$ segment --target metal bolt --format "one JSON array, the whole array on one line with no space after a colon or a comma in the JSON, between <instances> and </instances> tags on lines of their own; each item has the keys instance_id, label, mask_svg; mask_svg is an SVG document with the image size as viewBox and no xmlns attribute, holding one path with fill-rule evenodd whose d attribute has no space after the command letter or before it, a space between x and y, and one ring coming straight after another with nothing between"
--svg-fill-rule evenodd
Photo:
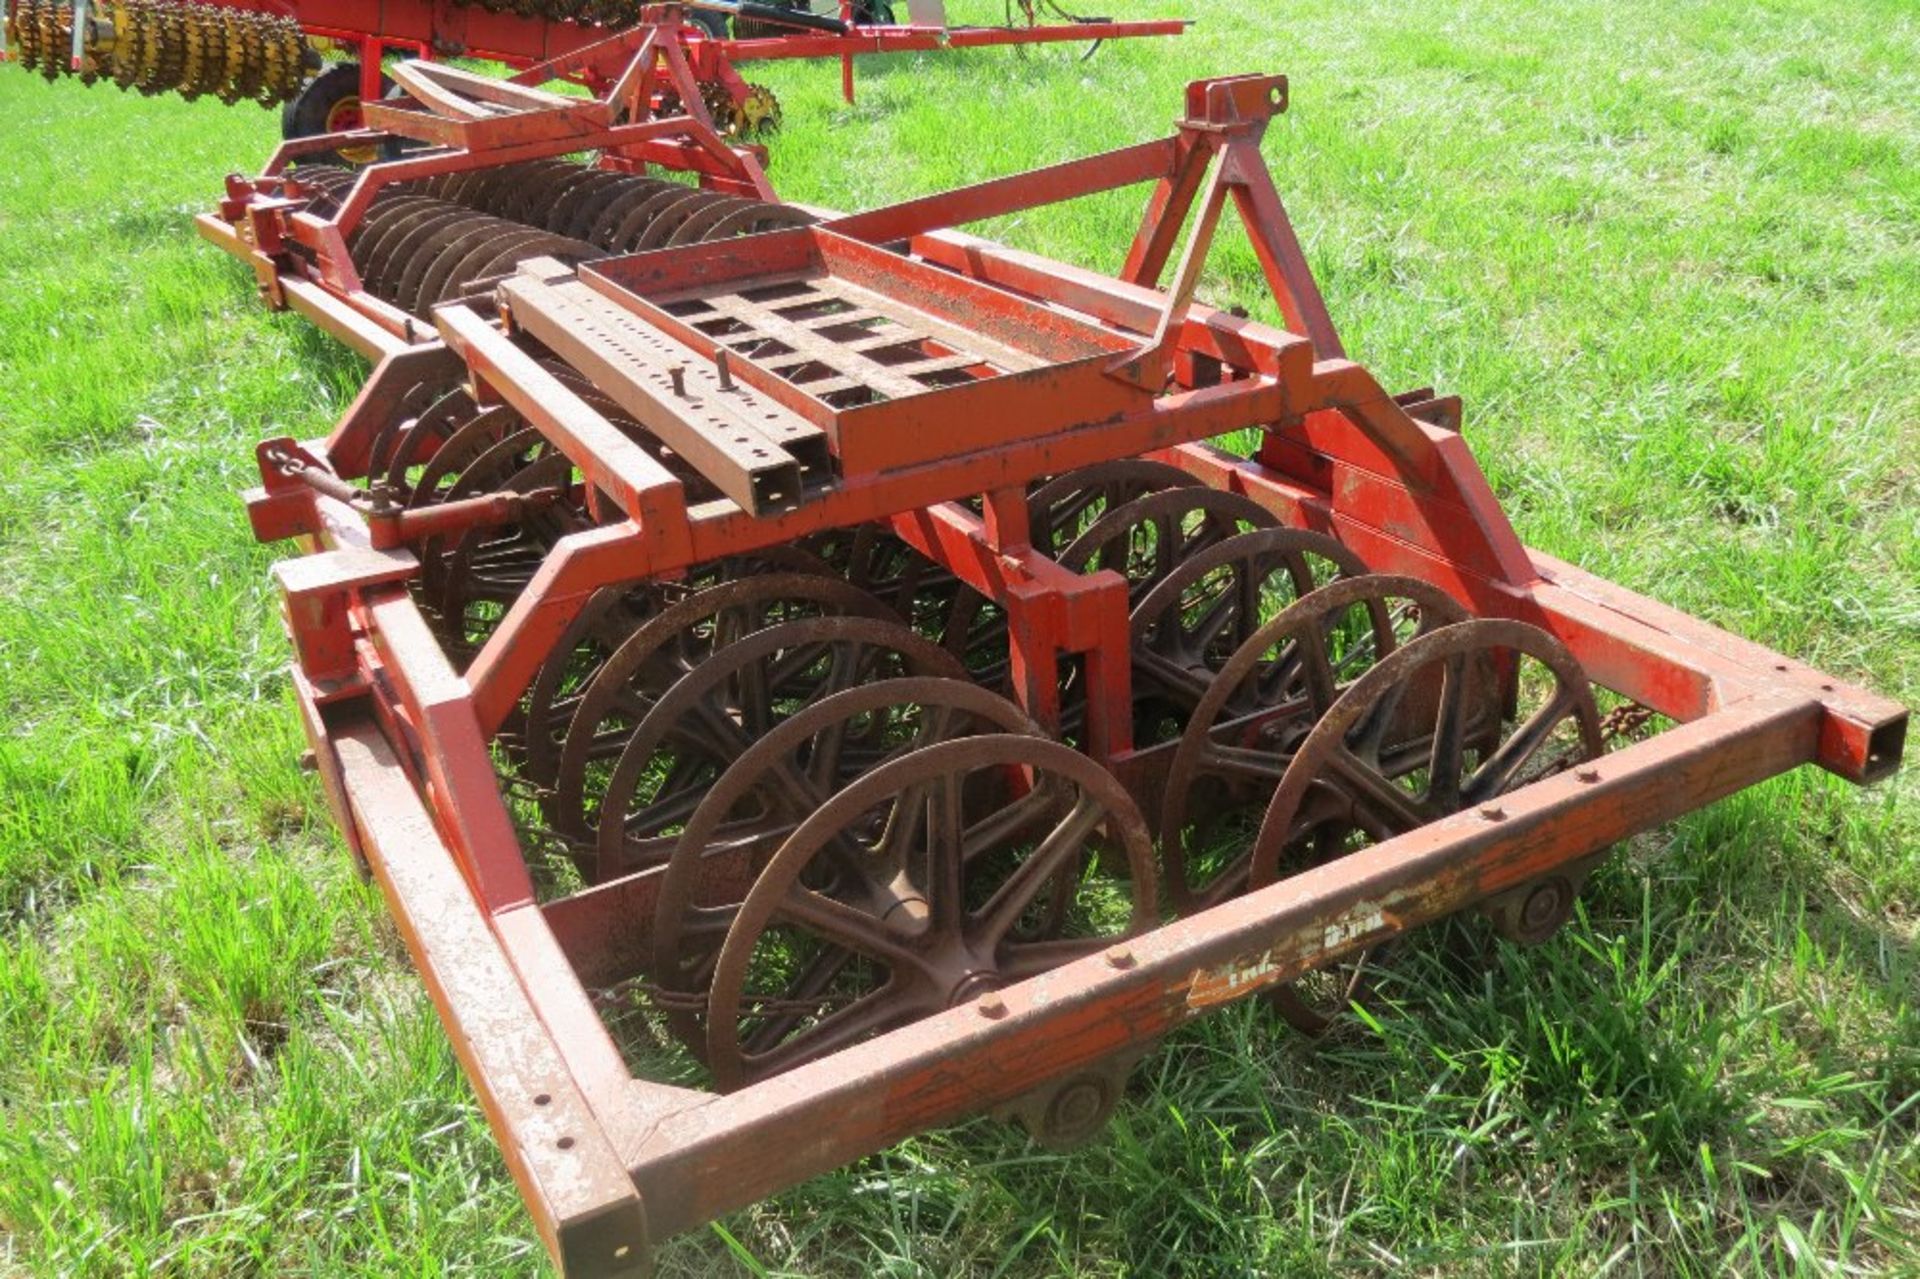
<instances>
[{"instance_id":1,"label":"metal bolt","mask_svg":"<svg viewBox=\"0 0 1920 1279\"><path fill-rule=\"evenodd\" d=\"M730 372L728 352L723 347L715 352L715 366L720 389L725 392L734 389Z\"/></svg>"},{"instance_id":2,"label":"metal bolt","mask_svg":"<svg viewBox=\"0 0 1920 1279\"><path fill-rule=\"evenodd\" d=\"M1489 821L1499 821L1504 819L1506 815L1504 809L1497 805L1485 805L1479 811L1480 816Z\"/></svg>"},{"instance_id":3,"label":"metal bolt","mask_svg":"<svg viewBox=\"0 0 1920 1279\"><path fill-rule=\"evenodd\" d=\"M1136 959L1131 949L1123 945L1109 947L1104 953L1108 964L1115 969L1125 970L1134 967Z\"/></svg>"},{"instance_id":4,"label":"metal bolt","mask_svg":"<svg viewBox=\"0 0 1920 1279\"><path fill-rule=\"evenodd\" d=\"M676 396L684 397L686 393L684 380L686 368L682 365L674 365L669 370L669 376L671 381L673 392Z\"/></svg>"},{"instance_id":5,"label":"metal bolt","mask_svg":"<svg viewBox=\"0 0 1920 1279\"><path fill-rule=\"evenodd\" d=\"M997 994L989 994L982 997L977 1006L981 1015L992 1020L997 1020L1005 1016L1008 1010L1004 1000Z\"/></svg>"}]
</instances>

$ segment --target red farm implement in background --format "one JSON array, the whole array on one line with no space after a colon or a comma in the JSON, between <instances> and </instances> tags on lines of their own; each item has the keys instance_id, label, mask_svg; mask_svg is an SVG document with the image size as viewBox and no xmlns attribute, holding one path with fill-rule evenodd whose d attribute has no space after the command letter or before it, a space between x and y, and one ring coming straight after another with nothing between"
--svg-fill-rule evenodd
<instances>
[{"instance_id":1,"label":"red farm implement in background","mask_svg":"<svg viewBox=\"0 0 1920 1279\"><path fill-rule=\"evenodd\" d=\"M283 133L288 139L360 128L363 105L396 92L382 64L391 55L421 60L469 56L523 69L567 55L638 22L660 21L632 0L190 0L6 0L5 51L50 79L69 74L154 94L167 92L284 106ZM845 0L836 12L817 15L797 0L693 0L674 9L685 51L708 109L729 134L750 135L778 124L779 106L768 88L748 85L733 68L737 63L800 58L839 58L844 96L853 101L855 55L1076 42L1095 47L1104 40L1180 34L1189 23L1179 19L1122 21L1074 17L1048 5L1062 21L1040 21L1030 4L1021 8L1025 23L1002 26L947 26L941 0L912 0L910 22L898 25L888 0ZM351 53L350 59L327 64L311 41ZM576 80L598 93L608 85L586 73ZM341 157L357 165L376 157L355 149Z\"/></svg>"},{"instance_id":2,"label":"red farm implement in background","mask_svg":"<svg viewBox=\"0 0 1920 1279\"><path fill-rule=\"evenodd\" d=\"M1804 763L1865 783L1897 768L1905 709L1522 546L1460 435L1460 403L1425 389L1390 394L1345 353L1257 147L1288 90L1274 75L1194 82L1173 136L846 217L779 203L754 154L713 127L678 40L647 27L503 82L426 66L402 76L412 100L369 106L370 134L289 143L199 222L204 235L251 266L268 301L299 310L376 361L361 394L324 440L262 442L253 529L304 551L280 565L300 709L338 825L384 892L546 1242L568 1275L644 1272L652 1243L918 1132L985 1111L1017 1118L1049 1144L1086 1138L1112 1113L1131 1065L1175 1027L1256 991L1309 1031L1362 995L1377 947L1422 924L1472 908L1520 943L1551 936L1609 845ZM1119 276L1088 272L965 233L963 225L1133 185L1150 192ZM1229 211L1244 223L1285 327L1242 319L1195 297L1209 248ZM392 135L427 147L353 173L307 156ZM586 73L609 82L596 101L550 96L541 82Z\"/></svg>"}]
</instances>

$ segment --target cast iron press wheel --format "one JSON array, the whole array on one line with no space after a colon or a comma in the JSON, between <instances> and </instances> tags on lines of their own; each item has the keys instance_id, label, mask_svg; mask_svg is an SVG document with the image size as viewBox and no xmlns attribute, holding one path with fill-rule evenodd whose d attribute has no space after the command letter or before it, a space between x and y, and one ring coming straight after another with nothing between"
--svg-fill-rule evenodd
<instances>
[{"instance_id":1,"label":"cast iron press wheel","mask_svg":"<svg viewBox=\"0 0 1920 1279\"><path fill-rule=\"evenodd\" d=\"M965 677L960 661L897 621L882 618L822 616L782 623L759 630L719 650L668 689L642 717L613 765L600 800L596 866L602 877L666 863L685 824L714 782L758 741L804 706L856 686L899 676Z\"/></svg>"},{"instance_id":2,"label":"cast iron press wheel","mask_svg":"<svg viewBox=\"0 0 1920 1279\"><path fill-rule=\"evenodd\" d=\"M602 668L627 640L674 601L719 583L778 572L827 573L825 567L797 548L778 546L748 555L692 567L683 582L645 582L596 591L544 661L522 701L524 737L515 744L521 777L542 790L553 787L573 715Z\"/></svg>"},{"instance_id":3,"label":"cast iron press wheel","mask_svg":"<svg viewBox=\"0 0 1920 1279\"><path fill-rule=\"evenodd\" d=\"M282 111L282 137L288 140L362 128L359 63L344 62L325 67ZM372 144L301 156L301 164L339 164L358 168L386 158L381 145ZM381 82L383 96L391 94L394 84L383 73Z\"/></svg>"},{"instance_id":4,"label":"cast iron press wheel","mask_svg":"<svg viewBox=\"0 0 1920 1279\"><path fill-rule=\"evenodd\" d=\"M835 794L861 776L906 755L943 742L990 732L1043 736L1038 726L1013 703L970 682L941 677L913 677L881 681L836 693L800 710L750 747L713 785L684 827L661 880L654 925L651 967L662 990L677 997L663 1002L671 1026L697 1054L705 1051L704 1017L700 1013L720 945L753 880L788 837ZM983 772L965 797L967 812L976 817L1005 803L1008 777Z\"/></svg>"},{"instance_id":5,"label":"cast iron press wheel","mask_svg":"<svg viewBox=\"0 0 1920 1279\"><path fill-rule=\"evenodd\" d=\"M551 792L541 798L549 823L572 844L589 878L601 873L593 852L598 846L602 807L613 770L652 707L684 678L747 637L778 624L805 618L849 614L899 622L899 616L874 596L836 577L810 572L765 573L700 589L649 619L620 644L579 692L561 738Z\"/></svg>"},{"instance_id":6,"label":"cast iron press wheel","mask_svg":"<svg viewBox=\"0 0 1920 1279\"><path fill-rule=\"evenodd\" d=\"M1005 690L1009 652L1006 617L1000 606L879 524L864 524L821 532L805 539L799 544L852 583L871 592L892 606L917 632L932 639L962 660L975 680L986 687Z\"/></svg>"},{"instance_id":7,"label":"cast iron press wheel","mask_svg":"<svg viewBox=\"0 0 1920 1279\"><path fill-rule=\"evenodd\" d=\"M1548 632L1516 620L1480 619L1445 626L1408 642L1353 683L1295 751L1268 807L1249 859L1249 886L1258 888L1477 805L1599 756L1605 748L1591 686L1576 658ZM1365 984L1369 954L1363 950L1292 985L1288 1018L1308 1030L1323 1029Z\"/></svg>"},{"instance_id":8,"label":"cast iron press wheel","mask_svg":"<svg viewBox=\"0 0 1920 1279\"><path fill-rule=\"evenodd\" d=\"M1142 818L1124 788L1100 766L1064 744L1025 735L990 734L934 744L871 771L833 797L784 842L741 903L716 961L708 1006L707 1061L717 1087L730 1091L1089 955L1155 923L1153 849ZM975 778L1014 772L1029 780L1025 794L976 817L964 799ZM1093 857L1095 832L1113 856ZM1102 864L1125 868L1125 878L1105 874Z\"/></svg>"},{"instance_id":9,"label":"cast iron press wheel","mask_svg":"<svg viewBox=\"0 0 1920 1279\"><path fill-rule=\"evenodd\" d=\"M1462 620L1465 612L1440 590L1414 579L1381 574L1363 574L1340 579L1305 595L1250 635L1221 665L1198 699L1167 770L1160 814L1161 851L1171 904L1183 915L1206 909L1246 890L1250 866L1246 828L1267 805L1296 748L1354 681L1411 637Z\"/></svg>"},{"instance_id":10,"label":"cast iron press wheel","mask_svg":"<svg viewBox=\"0 0 1920 1279\"><path fill-rule=\"evenodd\" d=\"M1218 672L1261 625L1328 580L1365 575L1366 567L1355 554L1330 537L1299 529L1259 529L1228 538L1187 559L1151 589L1132 611L1130 621L1136 749L1178 737Z\"/></svg>"},{"instance_id":11,"label":"cast iron press wheel","mask_svg":"<svg viewBox=\"0 0 1920 1279\"><path fill-rule=\"evenodd\" d=\"M1027 497L1032 544L1050 555L1057 556L1108 511L1134 499L1171 488L1197 485L1198 478L1169 464L1146 459L1121 459L1075 469L1033 484Z\"/></svg>"},{"instance_id":12,"label":"cast iron press wheel","mask_svg":"<svg viewBox=\"0 0 1920 1279\"><path fill-rule=\"evenodd\" d=\"M1065 547L1058 557L1061 566L1082 574L1110 568L1128 579L1130 608L1137 606L1158 583L1172 574L1180 565L1213 546L1242 532L1277 525L1275 517L1250 499L1239 494L1191 484L1149 493L1111 508Z\"/></svg>"}]
</instances>

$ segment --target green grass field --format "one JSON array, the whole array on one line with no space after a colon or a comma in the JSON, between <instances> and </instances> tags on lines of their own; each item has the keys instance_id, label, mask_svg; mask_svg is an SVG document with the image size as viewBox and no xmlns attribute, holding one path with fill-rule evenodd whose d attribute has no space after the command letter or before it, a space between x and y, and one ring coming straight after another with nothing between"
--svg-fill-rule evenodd
<instances>
[{"instance_id":1,"label":"green grass field","mask_svg":"<svg viewBox=\"0 0 1920 1279\"><path fill-rule=\"evenodd\" d=\"M258 166L277 136L270 113L56 84L0 67L0 1273L121 1276L545 1274L549 1265L379 899L353 877L300 752L267 570L234 494L252 480L255 439L323 432L360 379L359 362L294 317L268 315L244 272L190 233L227 171ZM1064 50L918 58L865 66L859 106L841 105L833 66L782 65L764 73L787 105L772 172L789 198L856 208L1164 133L1189 77L1260 69L1290 73L1294 103L1264 147L1350 349L1393 388L1432 383L1466 397L1468 437L1528 542L1896 698L1920 702L1920 13L1909 0L1446 0L1368 4L1128 0L1121 12L1191 12L1203 22L1183 40L1107 46L1083 66ZM1176 1036L1144 1063L1108 1137L1072 1156L1045 1155L990 1120L921 1138L666 1246L666 1273L1039 1276L1356 1274L1920 1274L1920 785L1908 774L1864 793L1803 770L1624 847L1593 882L1578 923L1535 951L1417 941L1378 1020L1308 1043L1259 1007L1239 1007ZM1117 266L1138 207L1132 193L1004 221L995 235L1090 266ZM1249 251L1219 254L1205 294L1273 316Z\"/></svg>"}]
</instances>

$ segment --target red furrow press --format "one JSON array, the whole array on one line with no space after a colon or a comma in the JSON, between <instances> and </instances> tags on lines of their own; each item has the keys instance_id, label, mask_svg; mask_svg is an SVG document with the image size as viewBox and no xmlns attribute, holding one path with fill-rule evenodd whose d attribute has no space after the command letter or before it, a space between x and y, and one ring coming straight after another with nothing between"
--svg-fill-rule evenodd
<instances>
[{"instance_id":1,"label":"red furrow press","mask_svg":"<svg viewBox=\"0 0 1920 1279\"><path fill-rule=\"evenodd\" d=\"M923 1130L984 1111L1019 1118L1046 1144L1084 1139L1112 1113L1132 1064L1181 1023L1258 992L1309 1032L1365 993L1381 945L1445 914L1475 909L1519 943L1551 936L1609 845L1804 763L1865 783L1895 770L1906 710L1522 546L1460 435L1459 401L1422 389L1392 395L1346 356L1257 147L1288 86L1264 74L1192 83L1174 136L846 217L780 203L752 150L728 142L699 107L692 68L656 27L624 34L503 83L435 66L405 69L411 101L370 106L368 124L419 148L356 172L301 161L342 139L287 144L199 225L253 269L269 302L299 310L377 362L360 395L325 440L263 442L249 509L258 536L301 545L279 568L305 726L338 824L389 902L545 1240L568 1275L644 1271L652 1243ZM1132 185L1151 191L1118 277L1072 268L955 228ZM1285 327L1264 325L1197 300L1202 265L1229 211L1244 223ZM536 86L587 67L607 81L600 99L559 98ZM702 1087L650 1082L665 1051ZM693 115L660 118L647 107L671 90Z\"/></svg>"}]
</instances>

